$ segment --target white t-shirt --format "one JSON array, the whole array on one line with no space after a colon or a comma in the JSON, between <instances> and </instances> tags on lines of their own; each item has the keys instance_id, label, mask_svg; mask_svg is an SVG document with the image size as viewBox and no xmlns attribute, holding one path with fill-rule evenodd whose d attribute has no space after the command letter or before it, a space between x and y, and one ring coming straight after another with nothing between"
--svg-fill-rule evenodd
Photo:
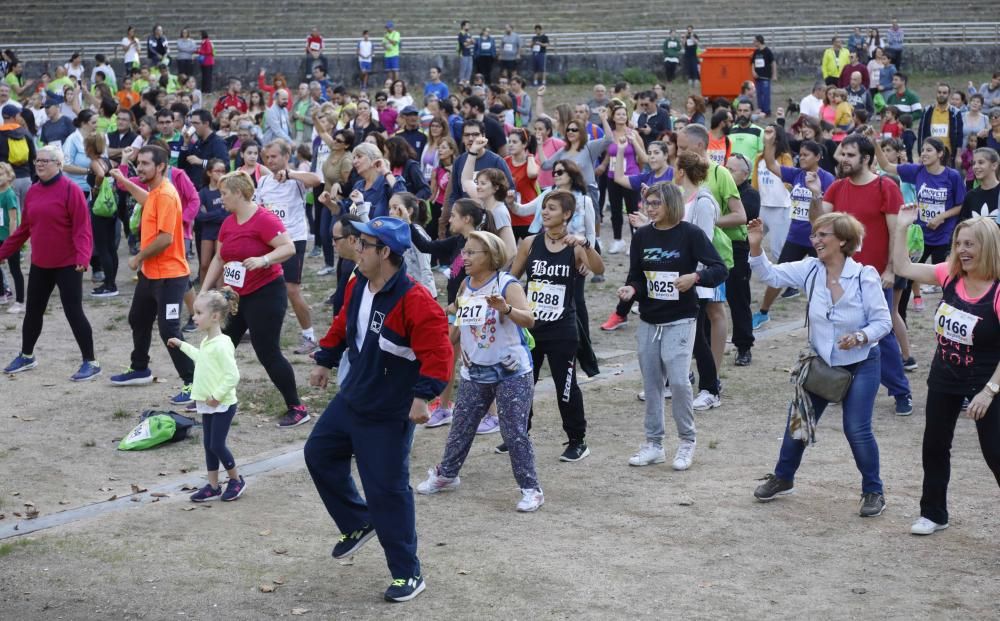
<instances>
[{"instance_id":1,"label":"white t-shirt","mask_svg":"<svg viewBox=\"0 0 1000 621\"><path fill-rule=\"evenodd\" d=\"M373 56L373 42L370 40L366 41L361 39L358 44L358 51L359 61L371 61Z\"/></svg>"},{"instance_id":2,"label":"white t-shirt","mask_svg":"<svg viewBox=\"0 0 1000 621\"><path fill-rule=\"evenodd\" d=\"M124 63L128 65L139 61L139 55L138 50L139 44L137 39L135 45L131 46L132 43L128 37L124 37L121 42L122 48L125 49L124 58Z\"/></svg>"},{"instance_id":3,"label":"white t-shirt","mask_svg":"<svg viewBox=\"0 0 1000 621\"><path fill-rule=\"evenodd\" d=\"M772 207L791 208L791 198L789 192L786 188L781 179L772 173L767 167L762 158L757 165L757 174L758 188L761 206Z\"/></svg>"},{"instance_id":4,"label":"white t-shirt","mask_svg":"<svg viewBox=\"0 0 1000 621\"><path fill-rule=\"evenodd\" d=\"M357 331L355 343L358 350L360 351L363 345L366 336L368 332L372 313L372 307L374 296L369 287L366 283L362 292L362 299L359 308L357 320Z\"/></svg>"},{"instance_id":5,"label":"white t-shirt","mask_svg":"<svg viewBox=\"0 0 1000 621\"><path fill-rule=\"evenodd\" d=\"M71 63L65 63L64 66L68 76L77 80L82 80L84 75L85 69L84 65L82 63L78 67L74 67Z\"/></svg>"},{"instance_id":6,"label":"white t-shirt","mask_svg":"<svg viewBox=\"0 0 1000 621\"><path fill-rule=\"evenodd\" d=\"M493 209L491 213L494 221L495 227L498 231L502 228L512 226L512 220L508 209L504 203L498 203Z\"/></svg>"},{"instance_id":7,"label":"white t-shirt","mask_svg":"<svg viewBox=\"0 0 1000 621\"><path fill-rule=\"evenodd\" d=\"M802 99L800 103L800 113L808 115L818 119L820 118L821 107L823 103L821 99L817 98L811 94L809 94Z\"/></svg>"},{"instance_id":8,"label":"white t-shirt","mask_svg":"<svg viewBox=\"0 0 1000 621\"><path fill-rule=\"evenodd\" d=\"M307 241L309 234L308 225L306 219L305 207L306 187L299 181L290 179L282 183L278 182L272 174L268 174L260 179L254 199L256 203L260 204L280 218L292 241Z\"/></svg>"}]
</instances>

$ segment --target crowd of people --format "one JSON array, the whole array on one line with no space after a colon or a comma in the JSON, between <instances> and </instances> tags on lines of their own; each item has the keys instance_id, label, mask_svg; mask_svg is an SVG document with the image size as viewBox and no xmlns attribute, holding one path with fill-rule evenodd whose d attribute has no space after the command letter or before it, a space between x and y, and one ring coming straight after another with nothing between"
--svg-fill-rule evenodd
<instances>
[{"instance_id":1,"label":"crowd of people","mask_svg":"<svg viewBox=\"0 0 1000 621\"><path fill-rule=\"evenodd\" d=\"M690 93L680 110L673 109L662 85L633 93L631 84L595 85L588 101L546 107L545 61L549 40L539 24L530 40L507 26L498 38L463 21L458 38L459 71L450 88L440 67L430 67L422 95L399 77L400 34L389 21L383 39L385 88L369 91L373 49L367 31L358 46L360 91L330 78L318 29L308 35L302 77L260 72L256 91L231 78L224 93L212 95L214 48L206 32L169 43L158 25L142 45L131 26L122 42L126 66L115 69L99 53L89 74L78 53L51 74L28 80L14 52L6 50L0 70L0 261L6 259L13 291L0 279L6 311L24 315L20 350L3 371L12 375L39 367L35 351L50 296L56 287L83 360L73 382L102 376L85 310L84 273L92 271L92 298L120 296L119 247L124 238L133 284L128 322L134 346L126 369L110 378L112 386L150 385L153 324L182 386L169 404L202 414L209 481L191 500L236 500L247 489L225 440L238 406L235 349L246 339L285 404L278 428L310 423L289 358L312 356L311 386L326 388L334 366L339 390L310 434L304 457L318 492L342 535L332 556L349 557L377 534L394 579L384 597L405 602L423 591L408 459L415 426L449 427L441 458L416 491L428 495L455 489L475 436L499 432L521 495L515 509L534 513L545 503L531 438L534 388L547 358L566 441L560 461L576 463L591 454L584 400L576 372L600 373L591 342L588 283L604 282L607 256L627 255L627 269L601 331L620 331L635 321L644 417L641 442L627 464L638 468L666 462L665 399L677 425L673 470L693 467L697 443L695 412L722 407L726 340L733 342L736 367L753 364L754 332L769 322L773 304L805 293L809 351L800 360L777 466L753 493L760 502L788 494L820 417L831 403L842 404L845 432L862 478L859 515L877 517L886 507L872 420L880 384L886 387L900 417L915 411L908 372L919 368L906 327L907 311L924 312L923 294L939 293L925 414L923 498L911 533L925 535L948 527L946 499L952 433L961 411L975 420L986 462L1000 481L1000 185L1000 72L966 92L941 82L925 108L902 72L902 33L833 40L815 85L795 109L770 108L770 81L777 79L776 59L758 35L752 76L733 101ZM698 83L698 35L690 28L664 42L665 74L672 82L680 64L692 88ZM330 283L323 311L309 305L302 288L311 258ZM850 379L840 396L818 391L808 376L831 371ZM300 332L297 346L285 351L280 335L290 305ZM756 311L749 291L752 274L768 287ZM531 53L531 92L518 60ZM362 500L351 475L352 456L367 495ZM185 341L197 329L206 333L199 349ZM19 257L30 241L27 284ZM224 492L218 477L220 464L230 475Z\"/></svg>"}]
</instances>

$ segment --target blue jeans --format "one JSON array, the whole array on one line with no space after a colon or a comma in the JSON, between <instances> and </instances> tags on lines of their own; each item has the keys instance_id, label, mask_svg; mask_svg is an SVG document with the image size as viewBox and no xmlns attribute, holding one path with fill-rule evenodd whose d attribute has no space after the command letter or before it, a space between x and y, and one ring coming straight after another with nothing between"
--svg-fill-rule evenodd
<instances>
[{"instance_id":1,"label":"blue jeans","mask_svg":"<svg viewBox=\"0 0 1000 621\"><path fill-rule=\"evenodd\" d=\"M755 80L755 85L757 96L757 104L762 113L768 116L771 114L771 83L770 79L763 79L759 78Z\"/></svg>"},{"instance_id":2,"label":"blue jeans","mask_svg":"<svg viewBox=\"0 0 1000 621\"><path fill-rule=\"evenodd\" d=\"M858 469L862 475L862 493L883 493L883 485L879 475L879 451L872 429L873 408L879 385L880 365L880 348L872 348L870 355L865 361L847 367L854 367L854 378L843 402L843 430L851 448ZM805 443L790 437L787 425L774 475L781 480L793 481L806 447ZM811 394L818 422L829 402Z\"/></svg>"},{"instance_id":3,"label":"blue jeans","mask_svg":"<svg viewBox=\"0 0 1000 621\"><path fill-rule=\"evenodd\" d=\"M886 387L890 396L899 397L910 395L911 391L908 379L905 374L900 347L893 331L879 341L879 348L881 352L881 384ZM892 287L883 290L890 309L892 308Z\"/></svg>"}]
</instances>

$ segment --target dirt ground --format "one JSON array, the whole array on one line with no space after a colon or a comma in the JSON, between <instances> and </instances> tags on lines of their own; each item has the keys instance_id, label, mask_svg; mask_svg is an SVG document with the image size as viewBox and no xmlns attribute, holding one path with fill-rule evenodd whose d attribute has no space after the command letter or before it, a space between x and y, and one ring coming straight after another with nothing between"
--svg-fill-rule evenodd
<instances>
[{"instance_id":1,"label":"dirt ground","mask_svg":"<svg viewBox=\"0 0 1000 621\"><path fill-rule=\"evenodd\" d=\"M28 501L44 516L128 495L132 484L145 488L176 483L170 497L135 507L0 541L0 619L263 619L301 614L313 618L639 618L662 614L692 618L850 618L873 615L890 619L1000 618L1000 507L994 482L982 459L972 422L960 419L954 444L950 529L925 539L908 535L909 524L918 516L925 382L931 348L930 312L910 314L914 353L922 366L910 375L917 409L911 418L897 417L883 392L873 417L889 508L875 520L857 517L860 479L843 436L838 408L832 408L820 425L818 446L809 448L796 482L798 494L764 505L752 500L756 480L774 467L790 391L786 372L805 337L804 330L781 330L802 317L803 299L778 302L749 367L736 369L727 353L723 407L697 415L699 438L693 469L679 474L666 464L632 469L625 462L642 440L643 405L637 399L635 325L609 334L596 330L612 307L614 290L623 278L626 258L608 257L608 283L587 286L591 320L603 373L583 383L592 456L574 465L558 462L563 436L550 385L539 383L533 436L546 505L536 514L516 514L518 495L506 457L493 454L498 435L477 438L456 492L416 498L418 531L427 591L411 603L392 607L380 599L389 579L380 547L373 542L348 562L328 556L337 534L300 462L250 479L247 494L236 503L191 509L180 483L203 484L201 438L137 454L115 450L143 409L163 407L179 386L163 346L154 343L152 369L163 381L144 388L111 388L106 377L127 365L131 345L127 317L132 285L122 273L120 298L85 302L105 376L87 385L69 383L80 357L57 300L53 300L38 347L39 369L0 381L0 534L19 521ZM245 380L239 390L242 410L229 442L240 464L300 449L313 424L289 431L273 427L281 403L246 345L237 353ZM410 466L413 486L439 458L447 428L417 431ZM330 313L322 303L335 281L314 275L322 262L308 259L306 286L318 331L325 330ZM0 361L12 360L20 344L20 317L0 313ZM299 356L294 367L313 415L322 411L330 395L306 387L309 361ZM298 327L289 313L284 338L290 351Z\"/></svg>"}]
</instances>

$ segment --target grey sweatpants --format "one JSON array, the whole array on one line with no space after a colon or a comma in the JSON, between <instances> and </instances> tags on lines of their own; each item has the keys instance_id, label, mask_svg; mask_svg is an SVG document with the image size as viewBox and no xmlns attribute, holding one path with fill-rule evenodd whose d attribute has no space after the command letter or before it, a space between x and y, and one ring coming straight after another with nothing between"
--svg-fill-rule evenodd
<instances>
[{"instance_id":1,"label":"grey sweatpants","mask_svg":"<svg viewBox=\"0 0 1000 621\"><path fill-rule=\"evenodd\" d=\"M645 394L645 434L647 442L661 446L665 435L664 420L664 399L663 395L665 380L669 379L672 395L671 406L679 438L693 442L696 438L692 403L693 395L689 377L697 321L693 318L660 325L640 321L637 333L639 360Z\"/></svg>"}]
</instances>

